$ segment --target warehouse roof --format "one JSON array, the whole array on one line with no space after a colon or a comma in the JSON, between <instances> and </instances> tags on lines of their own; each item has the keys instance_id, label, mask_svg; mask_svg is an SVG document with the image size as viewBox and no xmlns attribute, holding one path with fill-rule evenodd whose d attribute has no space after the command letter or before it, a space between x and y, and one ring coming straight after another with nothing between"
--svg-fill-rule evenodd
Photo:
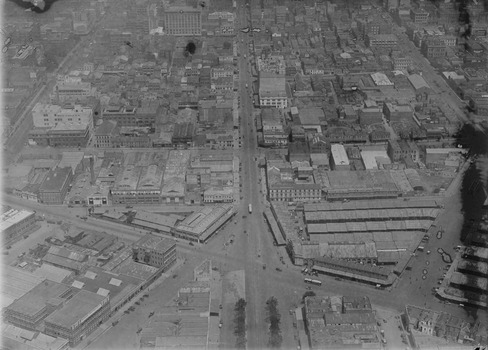
<instances>
[{"instance_id":1,"label":"warehouse roof","mask_svg":"<svg viewBox=\"0 0 488 350\"><path fill-rule=\"evenodd\" d=\"M2 308L11 304L14 300L19 298L41 283L45 279L29 272L12 266L5 265L3 268L3 274L1 280L1 289L0 287L1 297L0 299Z\"/></svg>"},{"instance_id":2,"label":"warehouse roof","mask_svg":"<svg viewBox=\"0 0 488 350\"><path fill-rule=\"evenodd\" d=\"M45 280L36 286L23 296L12 303L8 308L8 310L32 317L45 308L47 303L54 299L59 299L71 289L66 285L48 280Z\"/></svg>"},{"instance_id":3,"label":"warehouse roof","mask_svg":"<svg viewBox=\"0 0 488 350\"><path fill-rule=\"evenodd\" d=\"M25 219L32 215L34 215L34 212L22 209L19 210L15 209L11 209L6 212L0 215L0 231L4 232L5 231L9 229L11 227L19 223Z\"/></svg>"},{"instance_id":4,"label":"warehouse roof","mask_svg":"<svg viewBox=\"0 0 488 350\"><path fill-rule=\"evenodd\" d=\"M343 146L339 144L332 144L331 147L331 151L335 166L336 165L349 165L349 160L346 152L344 146Z\"/></svg>"},{"instance_id":5,"label":"warehouse roof","mask_svg":"<svg viewBox=\"0 0 488 350\"><path fill-rule=\"evenodd\" d=\"M64 327L73 327L76 323L102 307L102 303L109 298L85 290L81 290L64 304L62 308L57 310L46 318L45 321L51 323Z\"/></svg>"}]
</instances>

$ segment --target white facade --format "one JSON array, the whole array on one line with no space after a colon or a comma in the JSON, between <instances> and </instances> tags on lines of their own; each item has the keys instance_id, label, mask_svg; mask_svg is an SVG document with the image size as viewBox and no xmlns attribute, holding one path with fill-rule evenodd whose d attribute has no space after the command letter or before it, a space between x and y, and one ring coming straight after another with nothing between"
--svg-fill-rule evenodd
<instances>
[{"instance_id":1,"label":"white facade","mask_svg":"<svg viewBox=\"0 0 488 350\"><path fill-rule=\"evenodd\" d=\"M334 168L334 170L349 170L350 166L349 159L348 159L346 151L343 145L339 144L332 144L331 147L331 151Z\"/></svg>"},{"instance_id":2,"label":"white facade","mask_svg":"<svg viewBox=\"0 0 488 350\"><path fill-rule=\"evenodd\" d=\"M74 105L73 107L65 108L57 105L37 103L32 110L32 114L34 127L43 128L50 127L54 127L59 123L65 123L69 124L74 123L88 124L91 130L93 127L93 112L91 108Z\"/></svg>"},{"instance_id":3,"label":"white facade","mask_svg":"<svg viewBox=\"0 0 488 350\"><path fill-rule=\"evenodd\" d=\"M286 103L288 102L286 97L272 96L260 96L260 105L265 107L269 106L279 108L283 108L281 109L287 108L288 104Z\"/></svg>"}]
</instances>

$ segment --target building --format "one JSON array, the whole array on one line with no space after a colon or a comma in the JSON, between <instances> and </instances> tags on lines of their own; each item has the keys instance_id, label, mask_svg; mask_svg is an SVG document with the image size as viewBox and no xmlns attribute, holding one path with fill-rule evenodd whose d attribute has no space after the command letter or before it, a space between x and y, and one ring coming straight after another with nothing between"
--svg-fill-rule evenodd
<instances>
[{"instance_id":1,"label":"building","mask_svg":"<svg viewBox=\"0 0 488 350\"><path fill-rule=\"evenodd\" d=\"M274 73L266 72L259 72L259 96L260 106L265 107L286 108L288 104L287 96L285 86L285 75L278 75Z\"/></svg>"},{"instance_id":2,"label":"building","mask_svg":"<svg viewBox=\"0 0 488 350\"><path fill-rule=\"evenodd\" d=\"M159 237L159 236L148 234L132 245L133 259L135 261L159 268L164 272L168 270L176 261L176 241L172 239Z\"/></svg>"},{"instance_id":3,"label":"building","mask_svg":"<svg viewBox=\"0 0 488 350\"><path fill-rule=\"evenodd\" d=\"M412 61L411 57L405 57L395 56L397 57L393 57L393 69L396 70L407 71L409 67L413 66L413 59Z\"/></svg>"},{"instance_id":4,"label":"building","mask_svg":"<svg viewBox=\"0 0 488 350\"><path fill-rule=\"evenodd\" d=\"M29 140L40 146L45 146L69 148L77 148L86 147L90 139L91 131L91 127L89 124L82 122L59 122L57 125L51 128L35 128L29 131Z\"/></svg>"},{"instance_id":5,"label":"building","mask_svg":"<svg viewBox=\"0 0 488 350\"><path fill-rule=\"evenodd\" d=\"M413 22L417 24L427 24L429 19L429 12L422 8L413 8L415 9L410 9L410 16Z\"/></svg>"},{"instance_id":6,"label":"building","mask_svg":"<svg viewBox=\"0 0 488 350\"><path fill-rule=\"evenodd\" d=\"M68 167L62 168L55 167L57 168L50 170L46 178L39 188L38 198L40 203L46 204L57 205L62 205L67 194L73 178L73 174L72 169Z\"/></svg>"},{"instance_id":7,"label":"building","mask_svg":"<svg viewBox=\"0 0 488 350\"><path fill-rule=\"evenodd\" d=\"M210 206L206 206L196 211L187 217L172 230L172 234L177 237L201 243L206 241L223 225L235 214L235 210L231 204L217 204Z\"/></svg>"},{"instance_id":8,"label":"building","mask_svg":"<svg viewBox=\"0 0 488 350\"><path fill-rule=\"evenodd\" d=\"M93 293L85 290L81 290L70 299L60 308L48 316L44 321L45 329L45 333L50 336L63 338L68 340L71 347L73 347L95 330L104 322L108 319L110 311L109 297L102 291L98 293Z\"/></svg>"},{"instance_id":9,"label":"building","mask_svg":"<svg viewBox=\"0 0 488 350\"><path fill-rule=\"evenodd\" d=\"M151 106L142 108L138 108L129 106L110 106L102 109L102 118L105 120L113 120L117 122L117 126L146 127L154 127L156 120L158 106Z\"/></svg>"},{"instance_id":10,"label":"building","mask_svg":"<svg viewBox=\"0 0 488 350\"><path fill-rule=\"evenodd\" d=\"M425 164L429 166L434 165L438 166L440 165L444 165L445 161L449 158L456 154L466 154L468 150L460 148L426 148L426 153Z\"/></svg>"},{"instance_id":11,"label":"building","mask_svg":"<svg viewBox=\"0 0 488 350\"><path fill-rule=\"evenodd\" d=\"M83 100L91 96L94 96L94 90L96 90L92 87L90 82L84 82L79 78L73 78L71 77L64 80L57 82L53 89L53 94L51 98L54 101L58 102L74 101L78 101Z\"/></svg>"},{"instance_id":12,"label":"building","mask_svg":"<svg viewBox=\"0 0 488 350\"><path fill-rule=\"evenodd\" d=\"M234 198L234 192L232 187L211 187L203 191L204 203L226 203L233 202Z\"/></svg>"},{"instance_id":13,"label":"building","mask_svg":"<svg viewBox=\"0 0 488 350\"><path fill-rule=\"evenodd\" d=\"M163 175L166 157L166 153L154 152L132 152L127 153L123 170L116 176L115 182L111 189L112 201L115 204L135 204L139 203L152 204L160 203L161 199L161 189L163 181Z\"/></svg>"},{"instance_id":14,"label":"building","mask_svg":"<svg viewBox=\"0 0 488 350\"><path fill-rule=\"evenodd\" d=\"M45 280L36 286L27 293L15 301L5 309L4 316L6 321L18 327L34 331L42 331L44 328L44 323L46 318L58 309L74 294L72 289L66 285L48 280Z\"/></svg>"},{"instance_id":15,"label":"building","mask_svg":"<svg viewBox=\"0 0 488 350\"><path fill-rule=\"evenodd\" d=\"M27 210L21 209L19 210L15 209L11 209L1 214L0 219L0 232L2 232L4 244L8 244L16 238L29 231L35 224L35 213Z\"/></svg>"},{"instance_id":16,"label":"building","mask_svg":"<svg viewBox=\"0 0 488 350\"><path fill-rule=\"evenodd\" d=\"M416 306L406 305L404 317L402 317L406 329L411 335L410 339L414 340L414 345L419 348L426 348L430 346L435 346L439 339L445 340L444 345L451 346L463 344L470 345L471 331L471 325L466 321L460 318L445 312L440 312Z\"/></svg>"},{"instance_id":17,"label":"building","mask_svg":"<svg viewBox=\"0 0 488 350\"><path fill-rule=\"evenodd\" d=\"M393 34L375 34L377 35L371 34L373 35L367 35L366 38L366 42L368 46L369 47L373 49L375 48L384 49L391 49L397 46L398 42L398 38Z\"/></svg>"},{"instance_id":18,"label":"building","mask_svg":"<svg viewBox=\"0 0 488 350\"><path fill-rule=\"evenodd\" d=\"M1 327L3 348L12 349L46 350L65 350L69 349L68 340L61 338L52 337L40 332L31 332L12 325L5 324Z\"/></svg>"},{"instance_id":19,"label":"building","mask_svg":"<svg viewBox=\"0 0 488 350\"><path fill-rule=\"evenodd\" d=\"M165 33L169 35L180 36L190 36L201 35L202 31L202 24L201 17L202 15L199 7L195 8L187 6L167 7L163 9L163 20Z\"/></svg>"},{"instance_id":20,"label":"building","mask_svg":"<svg viewBox=\"0 0 488 350\"><path fill-rule=\"evenodd\" d=\"M421 51L427 59L436 58L442 58L446 56L446 42L441 39L434 37L430 37L432 38L426 38L428 39L422 41L421 50Z\"/></svg>"},{"instance_id":21,"label":"building","mask_svg":"<svg viewBox=\"0 0 488 350\"><path fill-rule=\"evenodd\" d=\"M397 162L409 156L413 161L417 162L419 159L419 150L416 144L412 141L408 140L409 141L401 140L400 141L394 140L388 140L388 147L387 151L389 156L393 162Z\"/></svg>"},{"instance_id":22,"label":"building","mask_svg":"<svg viewBox=\"0 0 488 350\"><path fill-rule=\"evenodd\" d=\"M307 327L306 327L309 344L311 349L358 349L363 348L382 350L382 337L378 328L374 310L372 309L370 301L367 297L358 298L340 297L342 296L321 297L309 296L304 301L303 314L306 320Z\"/></svg>"},{"instance_id":23,"label":"building","mask_svg":"<svg viewBox=\"0 0 488 350\"><path fill-rule=\"evenodd\" d=\"M175 145L182 144L187 146L192 144L196 133L196 129L194 124L190 122L186 122L180 123L175 124L173 133L172 138L172 143Z\"/></svg>"},{"instance_id":24,"label":"building","mask_svg":"<svg viewBox=\"0 0 488 350\"><path fill-rule=\"evenodd\" d=\"M95 147L100 148L108 148L112 147L112 139L117 135L116 128L117 124L116 121L110 120L104 120L101 125L96 128L94 132L95 142Z\"/></svg>"},{"instance_id":25,"label":"building","mask_svg":"<svg viewBox=\"0 0 488 350\"><path fill-rule=\"evenodd\" d=\"M79 123L93 128L93 108L83 107L79 105L69 106L62 106L51 104L45 104L38 102L32 110L33 124L35 128L53 128L61 123L70 124Z\"/></svg>"},{"instance_id":26,"label":"building","mask_svg":"<svg viewBox=\"0 0 488 350\"><path fill-rule=\"evenodd\" d=\"M413 116L413 109L408 105L398 105L386 102L383 106L383 113L389 122L396 121L400 121L402 120L407 121L411 121Z\"/></svg>"},{"instance_id":27,"label":"building","mask_svg":"<svg viewBox=\"0 0 488 350\"><path fill-rule=\"evenodd\" d=\"M344 146L339 144L332 144L331 147L331 157L332 155L331 161L332 161L331 165L333 170L350 170L350 164Z\"/></svg>"},{"instance_id":28,"label":"building","mask_svg":"<svg viewBox=\"0 0 488 350\"><path fill-rule=\"evenodd\" d=\"M374 106L372 107L365 107L359 110L359 121L362 127L363 126L375 124L381 124L383 115L380 107Z\"/></svg>"}]
</instances>

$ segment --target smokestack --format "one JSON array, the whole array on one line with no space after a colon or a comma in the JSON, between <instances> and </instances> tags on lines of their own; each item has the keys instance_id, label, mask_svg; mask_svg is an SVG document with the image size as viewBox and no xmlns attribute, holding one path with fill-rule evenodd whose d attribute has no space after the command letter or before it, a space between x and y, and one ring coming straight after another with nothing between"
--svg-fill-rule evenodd
<instances>
[{"instance_id":1,"label":"smokestack","mask_svg":"<svg viewBox=\"0 0 488 350\"><path fill-rule=\"evenodd\" d=\"M94 165L94 156L91 156L90 159L90 169L91 181L91 185L94 185L95 183Z\"/></svg>"}]
</instances>

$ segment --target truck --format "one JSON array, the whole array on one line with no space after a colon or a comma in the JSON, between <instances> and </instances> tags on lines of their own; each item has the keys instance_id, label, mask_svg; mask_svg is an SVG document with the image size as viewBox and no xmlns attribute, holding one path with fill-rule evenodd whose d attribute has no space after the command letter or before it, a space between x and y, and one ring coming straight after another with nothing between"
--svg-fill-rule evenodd
<instances>
[{"instance_id":1,"label":"truck","mask_svg":"<svg viewBox=\"0 0 488 350\"><path fill-rule=\"evenodd\" d=\"M249 204L248 207L249 212L251 215L252 211L252 204Z\"/></svg>"}]
</instances>

